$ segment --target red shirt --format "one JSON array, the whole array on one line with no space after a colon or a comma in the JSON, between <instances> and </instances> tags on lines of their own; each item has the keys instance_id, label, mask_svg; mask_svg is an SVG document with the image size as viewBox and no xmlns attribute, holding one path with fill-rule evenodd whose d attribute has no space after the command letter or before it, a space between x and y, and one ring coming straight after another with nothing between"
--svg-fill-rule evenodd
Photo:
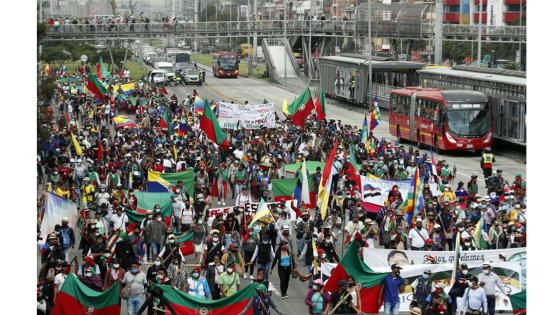
<instances>
[{"instance_id":1,"label":"red shirt","mask_svg":"<svg viewBox=\"0 0 560 315\"><path fill-rule=\"evenodd\" d=\"M155 165L152 167L152 171L153 170L157 172L163 172L164 170L164 166L161 164L157 165Z\"/></svg>"}]
</instances>

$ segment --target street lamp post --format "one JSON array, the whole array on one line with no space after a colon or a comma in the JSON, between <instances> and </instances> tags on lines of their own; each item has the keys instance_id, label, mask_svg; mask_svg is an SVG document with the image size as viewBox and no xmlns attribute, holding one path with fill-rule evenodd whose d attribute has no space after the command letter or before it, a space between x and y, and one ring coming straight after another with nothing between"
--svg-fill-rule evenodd
<instances>
[{"instance_id":1,"label":"street lamp post","mask_svg":"<svg viewBox=\"0 0 560 315\"><path fill-rule=\"evenodd\" d=\"M286 21L287 14L287 10L286 1L283 1L284 9L284 14L283 19L284 17L283 26L283 31L285 43L287 42L287 33L286 35L287 28L287 24L286 26L287 20ZM286 52L284 52L284 79L285 87L287 87L287 61Z\"/></svg>"},{"instance_id":2,"label":"street lamp post","mask_svg":"<svg viewBox=\"0 0 560 315\"><path fill-rule=\"evenodd\" d=\"M481 65L481 42L482 22L482 10L483 6L482 4L482 0L479 0L479 4L478 21L478 39L477 58L478 56L477 66L480 67Z\"/></svg>"},{"instance_id":3,"label":"street lamp post","mask_svg":"<svg viewBox=\"0 0 560 315\"><path fill-rule=\"evenodd\" d=\"M519 69L522 70L522 42L520 39L519 44ZM520 0L520 9L519 22L519 26L522 27L522 23L523 7L523 0Z\"/></svg>"},{"instance_id":4,"label":"street lamp post","mask_svg":"<svg viewBox=\"0 0 560 315\"><path fill-rule=\"evenodd\" d=\"M367 58L368 62L368 81L367 90L369 95L368 100L368 106L371 106L372 102L371 96L372 92L372 73L371 56L372 52L371 37L371 0L368 0L368 54Z\"/></svg>"}]
</instances>

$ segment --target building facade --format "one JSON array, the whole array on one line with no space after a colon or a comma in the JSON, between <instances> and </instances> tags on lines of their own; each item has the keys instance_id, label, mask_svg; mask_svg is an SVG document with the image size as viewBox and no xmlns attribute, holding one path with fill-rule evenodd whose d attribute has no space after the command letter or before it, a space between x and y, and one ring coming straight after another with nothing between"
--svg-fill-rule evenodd
<instances>
[{"instance_id":1,"label":"building facade","mask_svg":"<svg viewBox=\"0 0 560 315\"><path fill-rule=\"evenodd\" d=\"M444 8L444 23L455 24L477 24L481 15L482 24L486 25L505 26L519 26L520 20L524 20L526 16L526 0L443 0ZM482 11L480 12L480 1L482 1Z\"/></svg>"}]
</instances>

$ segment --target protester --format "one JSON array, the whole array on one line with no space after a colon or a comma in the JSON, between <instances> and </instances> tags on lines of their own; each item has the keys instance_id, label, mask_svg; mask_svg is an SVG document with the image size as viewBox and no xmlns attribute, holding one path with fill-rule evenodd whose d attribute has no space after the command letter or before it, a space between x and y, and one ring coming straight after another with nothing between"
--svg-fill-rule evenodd
<instances>
[{"instance_id":1,"label":"protester","mask_svg":"<svg viewBox=\"0 0 560 315\"><path fill-rule=\"evenodd\" d=\"M230 262L227 266L226 272L221 273L219 285L221 294L224 298L232 295L236 293L240 288L240 278L238 274L234 272L234 264Z\"/></svg>"},{"instance_id":2,"label":"protester","mask_svg":"<svg viewBox=\"0 0 560 315\"><path fill-rule=\"evenodd\" d=\"M397 315L399 312L400 301L399 294L403 292L407 283L404 279L400 277L400 270L403 268L396 264L391 264L391 273L386 276L381 285L380 291L382 292L379 297L378 304L381 305L381 296L383 296L385 314L390 315Z\"/></svg>"}]
</instances>

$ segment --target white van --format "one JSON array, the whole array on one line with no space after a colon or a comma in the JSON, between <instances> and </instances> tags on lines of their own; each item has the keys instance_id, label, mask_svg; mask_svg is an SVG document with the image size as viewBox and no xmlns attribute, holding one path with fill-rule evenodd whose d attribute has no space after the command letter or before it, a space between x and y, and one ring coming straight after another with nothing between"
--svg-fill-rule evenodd
<instances>
[{"instance_id":1,"label":"white van","mask_svg":"<svg viewBox=\"0 0 560 315\"><path fill-rule=\"evenodd\" d=\"M154 67L155 69L164 70L166 73L168 79L172 79L175 75L175 70L173 64L169 62L159 61L154 63Z\"/></svg>"},{"instance_id":2,"label":"white van","mask_svg":"<svg viewBox=\"0 0 560 315\"><path fill-rule=\"evenodd\" d=\"M153 69L148 75L148 82L151 83L159 84L164 83L167 81L167 74L166 70L158 69Z\"/></svg>"}]
</instances>

